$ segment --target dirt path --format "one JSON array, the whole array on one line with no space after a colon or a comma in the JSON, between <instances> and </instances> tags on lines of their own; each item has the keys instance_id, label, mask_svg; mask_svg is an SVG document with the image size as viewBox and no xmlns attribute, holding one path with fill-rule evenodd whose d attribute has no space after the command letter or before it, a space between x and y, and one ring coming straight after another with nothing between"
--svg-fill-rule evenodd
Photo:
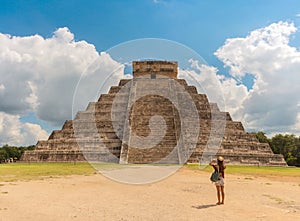
<instances>
[{"instance_id":1,"label":"dirt path","mask_svg":"<svg viewBox=\"0 0 300 221\"><path fill-rule=\"evenodd\" d=\"M225 205L216 206L216 194L214 185L209 182L208 173L190 170L184 168L170 177L160 182L144 185L126 185L109 180L101 175L83 176L77 176L26 182L0 183L0 221L27 220L51 221L64 220L129 220L227 220L268 220L277 221L300 220L300 179L289 180L277 178L276 179L247 176L226 175L226 196Z\"/></svg>"}]
</instances>

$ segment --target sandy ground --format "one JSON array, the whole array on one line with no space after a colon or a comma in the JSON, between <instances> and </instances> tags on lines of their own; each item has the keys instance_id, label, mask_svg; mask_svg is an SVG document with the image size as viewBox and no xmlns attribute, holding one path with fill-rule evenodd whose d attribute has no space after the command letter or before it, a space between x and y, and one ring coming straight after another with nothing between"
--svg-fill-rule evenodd
<instances>
[{"instance_id":1,"label":"sandy ground","mask_svg":"<svg viewBox=\"0 0 300 221\"><path fill-rule=\"evenodd\" d=\"M216 194L215 187L209 180L209 173L183 168L168 178L156 183L141 185L128 185L116 182L97 174L89 176L75 176L60 178L55 178L26 182L0 183L0 221L23 220L55 221L60 220L117 220L121 221L142 220L248 220L270 220L277 221L300 220L300 179L291 179L281 178L227 175L225 188L226 194L225 205L216 206Z\"/></svg>"}]
</instances>

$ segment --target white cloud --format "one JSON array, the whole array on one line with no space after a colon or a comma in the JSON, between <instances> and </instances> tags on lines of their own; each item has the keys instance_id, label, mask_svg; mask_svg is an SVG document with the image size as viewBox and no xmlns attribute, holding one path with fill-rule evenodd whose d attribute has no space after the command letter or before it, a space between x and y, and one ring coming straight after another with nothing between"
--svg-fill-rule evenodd
<instances>
[{"instance_id":1,"label":"white cloud","mask_svg":"<svg viewBox=\"0 0 300 221\"><path fill-rule=\"evenodd\" d=\"M297 16L295 17L300 17L300 13L295 15Z\"/></svg>"},{"instance_id":2,"label":"white cloud","mask_svg":"<svg viewBox=\"0 0 300 221\"><path fill-rule=\"evenodd\" d=\"M300 136L300 77L299 73L300 67L300 52L295 48L289 45L289 40L292 34L297 30L293 23L282 22L278 22L263 28L252 31L249 35L243 38L237 38L227 39L226 43L216 51L215 55L230 69L230 74L235 78L228 78L218 72L217 68L204 65L198 65L197 61L192 61L193 70L179 70L179 77L184 78L191 84L197 86L197 81L201 86L197 89L201 93L206 93L211 102L217 102L223 110L229 111L234 120L242 121L247 130L261 130L265 131L270 135L277 133L294 133ZM249 90L241 81L246 74L251 74L254 78L254 86ZM224 102L224 110L222 107L222 98L218 95L219 91L222 91ZM218 79L218 84L214 79ZM217 89L218 93L213 89Z\"/></svg>"},{"instance_id":3,"label":"white cloud","mask_svg":"<svg viewBox=\"0 0 300 221\"><path fill-rule=\"evenodd\" d=\"M21 145L30 145L34 144L40 139L45 139L49 138L47 132L43 130L40 126L40 125L28 123L24 123L20 121L20 117L17 115L12 115L1 112L0 113L0 146L7 144L20 146Z\"/></svg>"},{"instance_id":4,"label":"white cloud","mask_svg":"<svg viewBox=\"0 0 300 221\"><path fill-rule=\"evenodd\" d=\"M244 100L247 96L248 92L246 86L241 84L239 86L235 79L231 78L225 78L224 75L220 75L217 68L203 64L198 66L198 62L192 60L192 65L196 70L183 70L179 69L179 73L178 77L186 79L188 84L196 86L198 93L203 93L207 95L209 102L217 103L221 111L228 111L234 119L241 119L240 108Z\"/></svg>"},{"instance_id":5,"label":"white cloud","mask_svg":"<svg viewBox=\"0 0 300 221\"><path fill-rule=\"evenodd\" d=\"M84 71L82 77L77 85L76 90L74 94L73 107L73 114L75 115L78 110L84 110L86 107L89 101L93 101L99 98L100 94L107 93L111 86L118 85L120 79L128 78L128 76L124 76L124 65L117 62L112 59L108 53L101 52L99 57Z\"/></svg>"},{"instance_id":6,"label":"white cloud","mask_svg":"<svg viewBox=\"0 0 300 221\"><path fill-rule=\"evenodd\" d=\"M93 45L83 41L74 41L74 35L66 28L58 28L51 38L44 38L40 35L28 36L24 37L12 36L0 33L0 112L8 114L6 118L7 122L6 125L11 125L5 129L11 132L2 131L0 134L1 139L15 143L28 140L27 136L33 131L38 129L35 125L18 123L19 127L15 127L8 122L18 122L19 116L24 116L33 111L37 117L55 126L61 126L64 121L72 118L72 101L76 86L82 74L82 79L89 85L85 85L86 91L79 90L81 96L87 98L81 106L81 110L85 108L91 97L91 91L94 99L98 95L99 89L99 85L111 74L111 70L117 70L114 76L117 79L123 78L123 66L114 61L108 54L104 53L99 54ZM25 132L20 134L18 130L22 127ZM36 135L32 136L36 139Z\"/></svg>"},{"instance_id":7,"label":"white cloud","mask_svg":"<svg viewBox=\"0 0 300 221\"><path fill-rule=\"evenodd\" d=\"M59 41L63 43L67 43L74 42L74 34L70 32L68 28L66 27L62 28L57 29L54 33L54 36L53 37L57 39Z\"/></svg>"},{"instance_id":8,"label":"white cloud","mask_svg":"<svg viewBox=\"0 0 300 221\"><path fill-rule=\"evenodd\" d=\"M5 90L5 86L2 84L0 84L0 93L4 91Z\"/></svg>"},{"instance_id":9,"label":"white cloud","mask_svg":"<svg viewBox=\"0 0 300 221\"><path fill-rule=\"evenodd\" d=\"M217 70L215 67L208 66L203 64L199 65L198 61L190 60L191 64L191 69L187 70L183 70L179 69L179 73L177 77L185 79L189 85L193 85L196 86L198 93L206 94L210 102L214 102L217 103L220 109L224 109L224 99L220 82L217 75L216 76Z\"/></svg>"},{"instance_id":10,"label":"white cloud","mask_svg":"<svg viewBox=\"0 0 300 221\"><path fill-rule=\"evenodd\" d=\"M243 100L237 111L243 117L241 119L249 129L258 130L264 130L270 133L275 132L290 132L300 134L299 117L300 110L298 105L300 101L300 77L299 73L300 67L300 53L296 48L289 45L290 36L297 30L293 23L282 22L278 22L263 28L252 31L249 35L244 38L237 38L227 39L224 45L214 53L226 66L230 68L230 75L241 79L247 73L252 74L255 78L253 87L248 93L246 92L239 97Z\"/></svg>"},{"instance_id":11,"label":"white cloud","mask_svg":"<svg viewBox=\"0 0 300 221\"><path fill-rule=\"evenodd\" d=\"M88 67L93 63L104 72L98 73L98 81L93 81L99 85L105 79L105 75L109 74L108 70L112 70L118 64L114 61L105 53L99 54L93 45L83 41L74 41L74 35L66 28L60 28L54 32L53 37L45 39L38 35L23 37L19 37L0 34L0 111L12 114L25 114L34 110L40 119L49 122L53 125L61 125L65 119L71 119L72 107L72 101L75 88L80 77L83 72L91 71Z\"/></svg>"}]
</instances>

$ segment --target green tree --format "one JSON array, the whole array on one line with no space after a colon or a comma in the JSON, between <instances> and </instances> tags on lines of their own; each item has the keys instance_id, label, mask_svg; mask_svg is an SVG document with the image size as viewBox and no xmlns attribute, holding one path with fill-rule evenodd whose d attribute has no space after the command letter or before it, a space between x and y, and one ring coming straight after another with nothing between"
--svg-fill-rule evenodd
<instances>
[{"instance_id":1,"label":"green tree","mask_svg":"<svg viewBox=\"0 0 300 221\"><path fill-rule=\"evenodd\" d=\"M300 138L295 136L294 134L288 134L284 135L280 134L278 134L273 137L272 137L270 141L270 145L274 153L282 154L288 165L300 165Z\"/></svg>"},{"instance_id":2,"label":"green tree","mask_svg":"<svg viewBox=\"0 0 300 221\"><path fill-rule=\"evenodd\" d=\"M17 147L13 146L4 145L2 148L5 150L8 155L8 158L12 158L16 157L19 158L20 156L19 152Z\"/></svg>"},{"instance_id":3,"label":"green tree","mask_svg":"<svg viewBox=\"0 0 300 221\"><path fill-rule=\"evenodd\" d=\"M1 148L0 149L0 161L2 161L8 158L8 155L5 149Z\"/></svg>"},{"instance_id":4,"label":"green tree","mask_svg":"<svg viewBox=\"0 0 300 221\"><path fill-rule=\"evenodd\" d=\"M4 160L8 158L15 158L20 159L25 150L32 150L36 147L33 145L25 147L24 146L18 147L14 146L10 146L6 144L0 148L0 160Z\"/></svg>"},{"instance_id":5,"label":"green tree","mask_svg":"<svg viewBox=\"0 0 300 221\"><path fill-rule=\"evenodd\" d=\"M266 136L264 132L260 131L258 132L255 133L255 134L260 143L269 143L269 140Z\"/></svg>"},{"instance_id":6,"label":"green tree","mask_svg":"<svg viewBox=\"0 0 300 221\"><path fill-rule=\"evenodd\" d=\"M282 135L284 134L278 134L269 139L266 137L265 133L260 131L260 132L255 133L256 136L260 143L269 143L270 146L272 150L275 154L282 154L288 165L293 166L300 166L300 137L297 137L293 134L288 134Z\"/></svg>"}]
</instances>

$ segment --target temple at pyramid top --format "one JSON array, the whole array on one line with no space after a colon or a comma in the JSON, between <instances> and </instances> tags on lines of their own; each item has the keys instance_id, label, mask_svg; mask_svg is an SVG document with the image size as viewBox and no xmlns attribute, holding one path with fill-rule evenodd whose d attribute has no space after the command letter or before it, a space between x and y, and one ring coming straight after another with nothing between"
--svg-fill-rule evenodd
<instances>
[{"instance_id":1,"label":"temple at pyramid top","mask_svg":"<svg viewBox=\"0 0 300 221\"><path fill-rule=\"evenodd\" d=\"M165 76L170 78L177 79L177 75L178 71L177 72L178 66L178 62L172 61L158 61L150 60L152 61L147 60L149 61L133 61L133 77L135 78L145 76L151 76L151 78L161 77Z\"/></svg>"}]
</instances>

